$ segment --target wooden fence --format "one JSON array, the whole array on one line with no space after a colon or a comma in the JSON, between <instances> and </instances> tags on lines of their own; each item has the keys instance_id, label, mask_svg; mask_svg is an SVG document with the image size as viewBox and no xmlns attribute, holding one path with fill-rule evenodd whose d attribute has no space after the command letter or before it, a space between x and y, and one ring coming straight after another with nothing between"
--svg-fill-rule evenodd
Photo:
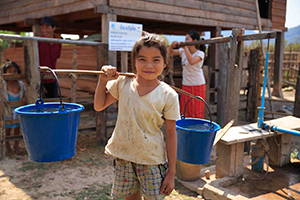
<instances>
[{"instance_id":1,"label":"wooden fence","mask_svg":"<svg viewBox=\"0 0 300 200\"><path fill-rule=\"evenodd\" d=\"M286 87L291 86L295 87L296 86L298 70L299 70L300 58L300 52L286 52L288 51L284 52L283 61L283 68L282 66L283 74L283 82L282 87ZM269 75L271 84L273 83L273 79L274 61L274 53L272 52L270 52L269 67L269 71L270 71Z\"/></svg>"}]
</instances>

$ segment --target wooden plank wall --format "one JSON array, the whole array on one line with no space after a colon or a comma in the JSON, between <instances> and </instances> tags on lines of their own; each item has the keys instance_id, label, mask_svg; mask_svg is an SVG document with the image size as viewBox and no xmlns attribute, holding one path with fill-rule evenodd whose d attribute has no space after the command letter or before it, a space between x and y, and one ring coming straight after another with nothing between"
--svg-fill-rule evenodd
<instances>
[{"instance_id":1,"label":"wooden plank wall","mask_svg":"<svg viewBox=\"0 0 300 200\"><path fill-rule=\"evenodd\" d=\"M238 28L255 29L257 24L254 0L110 0L109 5L114 11L115 15L160 21L177 22L185 24L204 26L214 27L218 26L227 29ZM1 0L0 5L1 9L0 14L0 25L18 22L19 24L24 24L24 19L29 18L41 18L46 15L55 16L82 11L90 9L94 9L96 5L103 6L107 6L108 2L105 0L59 0L61 1L53 0ZM271 20L262 19L262 24L263 28L270 29L272 26ZM275 4L277 2L281 4L287 0L274 0ZM80 15L81 19L88 17Z\"/></svg>"},{"instance_id":2,"label":"wooden plank wall","mask_svg":"<svg viewBox=\"0 0 300 200\"><path fill-rule=\"evenodd\" d=\"M181 0L142 0L138 1L134 0L110 0L110 5L114 10L117 15L129 16L143 18L153 18L154 12L156 20L168 21L173 22L175 21L180 23L204 26L219 26L230 29L234 27L237 28L254 29L257 24L255 4L253 0ZM271 28L271 20L262 20L262 25Z\"/></svg>"},{"instance_id":3,"label":"wooden plank wall","mask_svg":"<svg viewBox=\"0 0 300 200\"><path fill-rule=\"evenodd\" d=\"M92 0L94 1L86 0L28 0L1 0L0 3L1 10L0 13L0 24L5 24L17 22L23 22L27 18L41 18L47 15L50 16L60 15L94 8L94 5L101 4L106 4L106 0Z\"/></svg>"},{"instance_id":4,"label":"wooden plank wall","mask_svg":"<svg viewBox=\"0 0 300 200\"><path fill-rule=\"evenodd\" d=\"M286 12L286 4L287 0L272 0L272 9L271 13L272 23L272 28L275 29L284 30L285 28L285 20Z\"/></svg>"}]
</instances>

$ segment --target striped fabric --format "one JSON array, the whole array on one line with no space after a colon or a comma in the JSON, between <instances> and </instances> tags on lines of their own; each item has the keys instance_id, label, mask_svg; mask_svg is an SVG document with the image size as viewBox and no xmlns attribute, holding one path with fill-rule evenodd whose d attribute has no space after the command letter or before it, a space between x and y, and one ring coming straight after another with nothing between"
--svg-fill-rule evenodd
<instances>
[{"instance_id":1,"label":"striped fabric","mask_svg":"<svg viewBox=\"0 0 300 200\"><path fill-rule=\"evenodd\" d=\"M204 106L205 106L204 102L194 99L191 100L187 105L185 113L184 112L184 108L187 102L191 97L188 96L184 94L181 94L180 101L180 112L186 116L184 117L197 118L204 118ZM201 97L205 100L205 84L201 85L195 86L188 86L182 85L182 90L186 91L196 96L200 96Z\"/></svg>"}]
</instances>

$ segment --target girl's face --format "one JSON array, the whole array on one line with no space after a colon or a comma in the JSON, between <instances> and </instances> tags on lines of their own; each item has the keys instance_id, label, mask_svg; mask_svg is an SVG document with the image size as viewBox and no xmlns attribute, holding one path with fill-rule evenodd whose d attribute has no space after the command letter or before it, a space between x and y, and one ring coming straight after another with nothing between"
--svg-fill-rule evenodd
<instances>
[{"instance_id":1,"label":"girl's face","mask_svg":"<svg viewBox=\"0 0 300 200\"><path fill-rule=\"evenodd\" d=\"M185 40L185 42L192 42L194 40L190 37L191 36L187 34Z\"/></svg>"},{"instance_id":2,"label":"girl's face","mask_svg":"<svg viewBox=\"0 0 300 200\"><path fill-rule=\"evenodd\" d=\"M197 39L193 40L190 35L187 34L185 40L185 42L189 42L198 41L196 40ZM188 49L191 50L195 48L195 46L187 46Z\"/></svg>"},{"instance_id":3,"label":"girl's face","mask_svg":"<svg viewBox=\"0 0 300 200\"><path fill-rule=\"evenodd\" d=\"M157 80L157 78L163 71L166 66L165 62L161 53L159 49L155 47L149 47L143 46L139 51L136 58L135 59L135 65L138 76L138 77L142 78L146 80Z\"/></svg>"},{"instance_id":4,"label":"girl's face","mask_svg":"<svg viewBox=\"0 0 300 200\"><path fill-rule=\"evenodd\" d=\"M6 74L18 74L18 71L16 67L9 67L8 69L7 67Z\"/></svg>"}]
</instances>

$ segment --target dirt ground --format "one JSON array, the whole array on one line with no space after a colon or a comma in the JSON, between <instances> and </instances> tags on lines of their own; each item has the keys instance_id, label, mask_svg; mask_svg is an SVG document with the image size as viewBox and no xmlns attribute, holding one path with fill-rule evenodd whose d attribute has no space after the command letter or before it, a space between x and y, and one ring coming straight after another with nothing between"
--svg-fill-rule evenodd
<instances>
[{"instance_id":1,"label":"dirt ground","mask_svg":"<svg viewBox=\"0 0 300 200\"><path fill-rule=\"evenodd\" d=\"M22 152L20 155L12 155L0 161L0 200L12 200L53 199L57 200L62 199L66 200L71 199L97 199L101 200L110 199L109 196L113 178L112 158L103 153L104 149L95 143L95 131L79 131L76 149L76 155L72 158L61 162L45 163L38 163L30 161L28 158L25 147L23 142L21 142ZM175 199L187 199L185 200L201 199L196 193L191 191L176 181L176 188L166 200ZM292 149L293 153L296 149L300 150L300 140L297 136L293 138ZM286 90L283 95L285 99L293 100L294 90L290 91ZM211 157L211 161L203 167L215 164L215 151L213 150ZM276 104L276 109L281 109L284 104L278 105ZM93 120L88 120L88 123L93 123Z\"/></svg>"}]
</instances>

